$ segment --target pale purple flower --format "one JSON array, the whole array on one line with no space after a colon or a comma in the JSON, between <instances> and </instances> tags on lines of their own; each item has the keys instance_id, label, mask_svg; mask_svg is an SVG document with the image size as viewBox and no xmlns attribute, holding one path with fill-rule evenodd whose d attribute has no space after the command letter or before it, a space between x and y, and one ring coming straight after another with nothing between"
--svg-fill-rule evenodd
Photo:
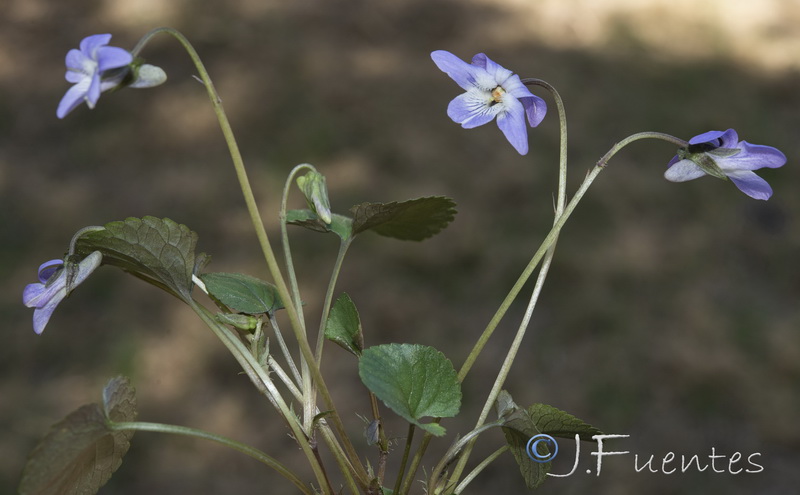
<instances>
[{"instance_id":1,"label":"pale purple flower","mask_svg":"<svg viewBox=\"0 0 800 495\"><path fill-rule=\"evenodd\" d=\"M56 307L71 291L85 280L100 264L102 260L102 254L96 250L79 263L65 265L62 260L51 260L39 266L38 277L40 282L27 285L23 292L23 303L28 307L34 308L33 323L34 331L38 334L42 333Z\"/></svg>"},{"instance_id":2,"label":"pale purple flower","mask_svg":"<svg viewBox=\"0 0 800 495\"><path fill-rule=\"evenodd\" d=\"M751 144L745 141L738 141L736 130L730 129L726 131L710 131L696 136L689 140L689 146L679 150L677 155L671 160L665 173L665 178L673 182L682 182L698 178L704 175L709 175L725 180L729 179L745 194L755 199L766 200L770 198L773 191L769 184L752 171L765 167L776 168L783 166L786 162L786 156L775 147Z\"/></svg>"},{"instance_id":3,"label":"pale purple flower","mask_svg":"<svg viewBox=\"0 0 800 495\"><path fill-rule=\"evenodd\" d=\"M531 127L536 127L543 119L547 110L545 101L532 94L516 75L491 60L483 52L474 56L470 65L448 51L439 50L432 52L431 56L437 67L447 74L467 92L458 96L450 102L447 113L452 120L466 128L472 128L488 123L496 117L498 126L512 145L520 154L525 155L528 151L527 127L525 121L525 115Z\"/></svg>"},{"instance_id":4,"label":"pale purple flower","mask_svg":"<svg viewBox=\"0 0 800 495\"><path fill-rule=\"evenodd\" d=\"M85 37L80 44L80 49L71 49L66 56L67 71L65 76L67 81L74 84L67 92L58 105L57 114L58 118L63 118L71 111L85 101L89 108L94 108L102 92L113 88L119 85L121 78L103 79L104 72L125 67L132 63L133 59L132 55L122 48L107 46L112 36L108 34L101 34Z\"/></svg>"}]
</instances>

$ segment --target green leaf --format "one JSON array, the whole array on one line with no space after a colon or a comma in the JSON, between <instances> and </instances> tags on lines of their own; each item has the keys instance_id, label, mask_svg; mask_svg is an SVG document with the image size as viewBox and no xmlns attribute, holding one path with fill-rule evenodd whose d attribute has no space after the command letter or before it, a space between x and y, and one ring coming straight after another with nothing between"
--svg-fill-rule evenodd
<instances>
[{"instance_id":1,"label":"green leaf","mask_svg":"<svg viewBox=\"0 0 800 495\"><path fill-rule=\"evenodd\" d=\"M554 407L546 404L537 403L528 408L527 413L532 419L538 429L543 433L564 438L573 439L577 433L582 441L593 441L592 435L602 435L603 433L598 429L572 415Z\"/></svg>"},{"instance_id":2,"label":"green leaf","mask_svg":"<svg viewBox=\"0 0 800 495\"><path fill-rule=\"evenodd\" d=\"M98 249L103 255L103 263L116 266L186 301L191 300L192 275L195 269L195 248L198 236L187 227L166 218L162 219L149 216L141 218L131 218L106 224L103 229L87 232L80 237L76 244L76 253L85 256Z\"/></svg>"},{"instance_id":3,"label":"green leaf","mask_svg":"<svg viewBox=\"0 0 800 495\"><path fill-rule=\"evenodd\" d=\"M393 411L408 421L437 436L445 434L445 429L436 423L419 423L422 417L453 417L459 412L461 401L461 391L456 372L451 362L440 352L429 346L406 344L388 344L368 348L363 353L359 362L359 375L363 383Z\"/></svg>"},{"instance_id":4,"label":"green leaf","mask_svg":"<svg viewBox=\"0 0 800 495\"><path fill-rule=\"evenodd\" d=\"M402 202L380 203L364 203L352 207L353 219L352 231L354 235L370 229L380 235L398 239L420 241L432 236L444 229L453 219L456 213L455 204L452 199L445 197L425 197Z\"/></svg>"},{"instance_id":5,"label":"green leaf","mask_svg":"<svg viewBox=\"0 0 800 495\"><path fill-rule=\"evenodd\" d=\"M338 235L343 241L349 239L352 234L352 219L335 213L331 215L331 224L324 223L313 211L306 209L302 210L288 210L286 220L287 224L300 226L316 232L326 233L332 232Z\"/></svg>"},{"instance_id":6,"label":"green leaf","mask_svg":"<svg viewBox=\"0 0 800 495\"><path fill-rule=\"evenodd\" d=\"M363 337L361 324L358 311L348 294L343 293L336 301L331 309L326 323L325 332L325 338L334 342L346 350L357 356L361 355L363 348Z\"/></svg>"},{"instance_id":7,"label":"green leaf","mask_svg":"<svg viewBox=\"0 0 800 495\"><path fill-rule=\"evenodd\" d=\"M216 272L199 275L211 296L233 310L249 315L264 314L271 314L276 310L284 308L275 286L267 282L245 274Z\"/></svg>"},{"instance_id":8,"label":"green leaf","mask_svg":"<svg viewBox=\"0 0 800 495\"><path fill-rule=\"evenodd\" d=\"M502 429L510 450L516 461L527 487L534 490L547 479L547 474L551 469L551 462L540 463L532 460L527 454L527 444L531 437L541 433L533 420L524 409L519 408L513 401L510 394L503 390L499 395L497 401L498 415L506 420ZM546 445L540 444L540 452L544 457L548 454Z\"/></svg>"},{"instance_id":9,"label":"green leaf","mask_svg":"<svg viewBox=\"0 0 800 495\"><path fill-rule=\"evenodd\" d=\"M551 406L537 403L526 409L519 408L515 403L508 392L503 391L499 394L496 405L499 418L505 419L503 431L510 449L516 460L527 486L532 489L538 487L547 478L546 473L550 471L551 462L539 463L531 460L527 453L527 444L531 437L542 433L548 435L572 439L578 434L583 441L594 441L591 435L601 435L602 432L572 415ZM546 457L548 453L546 444L539 444L539 453Z\"/></svg>"},{"instance_id":10,"label":"green leaf","mask_svg":"<svg viewBox=\"0 0 800 495\"><path fill-rule=\"evenodd\" d=\"M95 494L121 465L122 459L129 447L133 431L115 431L109 427L108 421L119 422L135 421L137 415L134 391L125 377L117 377L109 382L103 393L103 406L93 403L81 407L53 426L50 432L37 446L31 454L23 471L18 494L57 495L70 493Z\"/></svg>"}]
</instances>

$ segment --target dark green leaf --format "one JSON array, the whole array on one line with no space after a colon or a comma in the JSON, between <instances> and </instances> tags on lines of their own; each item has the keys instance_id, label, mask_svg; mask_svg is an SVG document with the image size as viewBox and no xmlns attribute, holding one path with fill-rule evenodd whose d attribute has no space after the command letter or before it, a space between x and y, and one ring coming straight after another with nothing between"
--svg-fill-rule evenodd
<instances>
[{"instance_id":1,"label":"dark green leaf","mask_svg":"<svg viewBox=\"0 0 800 495\"><path fill-rule=\"evenodd\" d=\"M420 241L432 236L445 228L453 219L456 213L455 204L450 198L442 197L426 197L403 202L379 203L365 203L354 206L351 210L353 217L352 231L354 235L367 230L371 230L381 235L398 239Z\"/></svg>"},{"instance_id":2,"label":"dark green leaf","mask_svg":"<svg viewBox=\"0 0 800 495\"><path fill-rule=\"evenodd\" d=\"M527 444L530 438L542 432L537 427L533 420L524 409L519 408L507 392L502 391L498 397L497 406L499 417L507 419L502 429L508 445L519 467L527 487L532 490L542 484L547 478L547 474L551 468L551 462L540 463L531 460L527 452ZM540 453L546 455L547 445L540 444Z\"/></svg>"},{"instance_id":3,"label":"dark green leaf","mask_svg":"<svg viewBox=\"0 0 800 495\"><path fill-rule=\"evenodd\" d=\"M363 353L359 363L359 375L365 385L393 411L408 421L437 436L445 434L445 429L436 423L419 423L422 417L451 417L456 415L460 409L461 399L460 384L452 364L442 353L431 347L421 345L403 344L387 344L368 348Z\"/></svg>"},{"instance_id":4,"label":"dark green leaf","mask_svg":"<svg viewBox=\"0 0 800 495\"><path fill-rule=\"evenodd\" d=\"M241 273L224 273L219 272L202 274L200 278L211 296L226 306L236 311L250 315L263 314L271 314L276 310L284 308L275 286L265 281Z\"/></svg>"},{"instance_id":5,"label":"dark green leaf","mask_svg":"<svg viewBox=\"0 0 800 495\"><path fill-rule=\"evenodd\" d=\"M19 488L20 495L58 495L76 493L90 495L96 493L119 467L128 448L133 431L115 431L110 428L107 421L120 422L134 421L137 415L134 391L126 378L119 377L110 381L103 393L103 405L93 404L84 405L53 426L50 432L37 446L31 454L24 469Z\"/></svg>"},{"instance_id":6,"label":"dark green leaf","mask_svg":"<svg viewBox=\"0 0 800 495\"><path fill-rule=\"evenodd\" d=\"M361 324L358 312L350 297L344 292L334 304L330 311L326 325L325 332L325 338L334 342L348 351L357 356L361 355L363 348L363 337Z\"/></svg>"},{"instance_id":7,"label":"dark green leaf","mask_svg":"<svg viewBox=\"0 0 800 495\"><path fill-rule=\"evenodd\" d=\"M307 209L302 210L291 210L287 211L287 224L300 226L316 232L326 233L331 232L335 233L343 240L349 239L351 235L352 225L352 219L333 213L330 224L325 224L315 213Z\"/></svg>"},{"instance_id":8,"label":"dark green leaf","mask_svg":"<svg viewBox=\"0 0 800 495\"><path fill-rule=\"evenodd\" d=\"M103 229L85 233L77 240L76 253L85 256L98 249L103 255L103 263L117 266L150 283L169 292L186 301L191 300L192 276L195 265L195 248L198 236L188 228L169 219L162 219L148 216L143 218L131 218L106 224Z\"/></svg>"},{"instance_id":9,"label":"dark green leaf","mask_svg":"<svg viewBox=\"0 0 800 495\"><path fill-rule=\"evenodd\" d=\"M540 485L546 478L551 466L551 462L539 463L531 460L526 450L528 441L535 435L542 434L572 439L578 434L583 441L593 441L592 435L602 435L601 431L573 416L554 407L544 404L535 404L526 409L519 408L507 392L503 390L499 395L497 401L497 410L499 417L504 418L503 431L510 449L516 460L528 487L532 489ZM546 457L548 453L546 444L539 444L539 453Z\"/></svg>"},{"instance_id":10,"label":"dark green leaf","mask_svg":"<svg viewBox=\"0 0 800 495\"><path fill-rule=\"evenodd\" d=\"M601 431L570 414L546 404L537 403L529 407L527 412L541 432L550 435L569 439L573 439L577 433L582 441L593 441L592 435L603 435Z\"/></svg>"}]
</instances>

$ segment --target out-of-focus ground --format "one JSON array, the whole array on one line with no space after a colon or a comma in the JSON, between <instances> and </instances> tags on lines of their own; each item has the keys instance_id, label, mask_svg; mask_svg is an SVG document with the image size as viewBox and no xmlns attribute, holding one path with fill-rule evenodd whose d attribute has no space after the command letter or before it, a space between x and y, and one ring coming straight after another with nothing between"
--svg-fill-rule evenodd
<instances>
[{"instance_id":1,"label":"out-of-focus ground","mask_svg":"<svg viewBox=\"0 0 800 495\"><path fill-rule=\"evenodd\" d=\"M368 343L416 342L439 347L458 367L549 227L556 179L558 129L554 104L544 124L530 132L531 154L519 157L493 124L467 131L449 121L444 110L460 89L431 63L429 52L444 48L466 59L480 51L524 77L541 77L555 85L566 101L570 135L571 189L614 142L641 130L663 131L686 139L711 129L736 128L744 140L779 147L789 157L784 169L761 172L776 191L769 203L746 198L732 184L706 178L683 184L667 183L661 175L675 148L660 142L636 143L618 155L589 192L561 235L555 262L528 335L506 387L520 405L546 401L612 433L631 435L607 445L632 454L605 459L600 476L584 474L594 461L583 444L583 464L572 477L545 482L543 494L787 494L800 485L800 313L797 308L800 294L800 193L800 4L796 1L583 0L395 0L174 2L6 0L0 18L0 200L3 213L0 258L3 343L0 349L0 493L13 493L27 454L51 424L82 404L97 400L108 377L128 374L137 388L142 420L186 424L247 441L308 473L287 432L213 336L180 302L112 268L101 268L60 307L42 336L35 336L20 293L41 262L62 255L76 229L130 216L158 215L187 224L200 234L200 249L214 255L210 269L266 275L214 116L181 46L165 36L154 39L142 55L167 71L171 80L158 89L104 94L96 109L79 108L61 122L54 113L65 89L63 56L85 36L109 31L116 46L130 47L153 26L173 25L194 41L222 96L275 242L278 197L286 174L296 163L311 162L326 174L335 211L363 201L401 200L431 194L448 194L459 203L459 216L445 232L419 245L364 234L351 250L339 283L360 308ZM249 458L200 441L138 433L121 468L101 494L294 493L290 485ZM470 430L524 308L522 300L512 308L464 386L463 418L443 423L452 435ZM336 248L335 239L308 232L292 231L309 322L315 322ZM349 428L358 439L369 405L349 355L330 345L323 365ZM699 455L707 462L712 450L726 458L704 472L636 473L632 456ZM509 454L470 485L469 493L514 493L525 489ZM483 435L478 449L486 455L503 443L500 433ZM733 474L755 452L764 472ZM572 460L566 452L553 470L568 473ZM405 436L402 422L389 422L391 435ZM737 451L744 459L730 469L726 461ZM362 444L364 455L374 463L378 456Z\"/></svg>"}]
</instances>

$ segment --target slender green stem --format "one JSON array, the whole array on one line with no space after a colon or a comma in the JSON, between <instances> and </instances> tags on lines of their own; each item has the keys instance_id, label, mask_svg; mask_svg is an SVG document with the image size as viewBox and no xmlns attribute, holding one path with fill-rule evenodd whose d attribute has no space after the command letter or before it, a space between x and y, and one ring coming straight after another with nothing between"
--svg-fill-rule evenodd
<instances>
[{"instance_id":1,"label":"slender green stem","mask_svg":"<svg viewBox=\"0 0 800 495\"><path fill-rule=\"evenodd\" d=\"M460 438L455 442L451 446L432 471L429 480L428 488L435 493L439 493L438 489L439 479L444 470L459 454L465 447L472 444L477 437L484 432L492 428L503 426L504 420L499 420L494 422L485 424L475 428L464 436ZM451 481L448 481L448 485L452 484L454 478L451 478Z\"/></svg>"},{"instance_id":2,"label":"slender green stem","mask_svg":"<svg viewBox=\"0 0 800 495\"><path fill-rule=\"evenodd\" d=\"M207 91L229 150L251 220L268 267L282 301L291 301L292 299L272 249L251 188L239 149L220 99L208 74L199 56L190 43L180 32L171 28L158 28L146 34L139 42L132 52L135 57L153 35L160 33L170 34L180 42L191 58ZM307 362L313 379L325 404L326 410L330 411L330 418L342 442L354 468L356 477L363 488L368 486L368 476L349 438L327 387L316 363L297 310L293 304L286 304L286 311L297 340L303 359Z\"/></svg>"},{"instance_id":3,"label":"slender green stem","mask_svg":"<svg viewBox=\"0 0 800 495\"><path fill-rule=\"evenodd\" d=\"M480 427L488 416L499 393L507 378L528 327L531 317L549 271L556 247L557 237L555 237L548 249L538 275L526 312L515 337L510 347L477 422L475 427ZM560 141L558 193L555 210L554 223L558 221L559 217L563 214L566 203L567 157L567 143L568 139L566 114L562 98L553 86L546 82L538 79L525 79L522 83L544 87L551 93L556 103L559 117ZM451 481L457 482L465 467L475 443L474 439L467 447L452 475ZM473 362L483 348L475 348Z\"/></svg>"},{"instance_id":4,"label":"slender green stem","mask_svg":"<svg viewBox=\"0 0 800 495\"><path fill-rule=\"evenodd\" d=\"M472 481L489 465L502 454L510 449L508 445L505 445L491 454L480 463L468 474L464 478L457 486L454 491L455 495L461 493L471 481Z\"/></svg>"},{"instance_id":5,"label":"slender green stem","mask_svg":"<svg viewBox=\"0 0 800 495\"><path fill-rule=\"evenodd\" d=\"M293 472L274 458L255 448L223 436L192 428L174 425L144 422L122 422L118 423L110 422L109 427L114 430L121 431L127 430L156 432L182 435L209 440L236 450L255 459L273 469L295 485L303 494L314 495L314 491L303 483Z\"/></svg>"},{"instance_id":6,"label":"slender green stem","mask_svg":"<svg viewBox=\"0 0 800 495\"><path fill-rule=\"evenodd\" d=\"M609 160L618 152L629 144L641 139L659 139L684 147L687 143L675 137L661 133L651 132L641 132L628 137L616 144L601 158L593 169L589 172L573 198L560 214L557 207L556 218L554 225L526 269L533 269L546 252L546 257L544 261L531 298L524 317L483 409L478 422L476 426L480 426L488 415L496 399L509 372L520 346L543 285L552 260L553 250L561 229L596 177L607 165ZM467 446L466 450L453 474L452 480L457 481L463 471L467 459L474 443Z\"/></svg>"},{"instance_id":7,"label":"slender green stem","mask_svg":"<svg viewBox=\"0 0 800 495\"><path fill-rule=\"evenodd\" d=\"M290 377L283 369L277 361L270 355L267 356L267 366L274 371L290 392L298 402L302 402L303 398L302 394Z\"/></svg>"},{"instance_id":8,"label":"slender green stem","mask_svg":"<svg viewBox=\"0 0 800 495\"><path fill-rule=\"evenodd\" d=\"M284 186L279 216L282 242L285 261L291 289L293 304L303 330L306 335L304 315L302 308L302 302L298 285L290 248L286 221L288 197L294 176L303 169L315 170L312 165L302 164L294 167L288 176ZM304 429L311 435L316 407L316 398L314 392L307 360L301 359L303 397L306 399L302 401L304 413L303 418Z\"/></svg>"},{"instance_id":9,"label":"slender green stem","mask_svg":"<svg viewBox=\"0 0 800 495\"><path fill-rule=\"evenodd\" d=\"M347 239L341 241L332 273L328 284L322 309L320 323L317 337L315 358L318 365L321 363L323 349L325 338L325 330L332 302L334 291L343 263L345 257L354 237L351 236Z\"/></svg>"},{"instance_id":10,"label":"slender green stem","mask_svg":"<svg viewBox=\"0 0 800 495\"><path fill-rule=\"evenodd\" d=\"M415 426L413 423L409 423L409 427L404 449L400 467L395 485L393 491L393 493L398 495L402 493L407 493L407 488L405 484L401 485L403 478L413 439L415 431ZM402 486L402 491L400 491Z\"/></svg>"},{"instance_id":11,"label":"slender green stem","mask_svg":"<svg viewBox=\"0 0 800 495\"><path fill-rule=\"evenodd\" d=\"M567 123L565 110L562 99L554 87L545 81L537 79L525 79L521 81L525 84L541 86L549 91L555 100L559 116L560 140L558 194L556 210L556 219L563 210L566 202L567 149ZM535 267L528 265L520 277L476 343L459 371L459 380L463 381L509 307L516 297Z\"/></svg>"},{"instance_id":12,"label":"slender green stem","mask_svg":"<svg viewBox=\"0 0 800 495\"><path fill-rule=\"evenodd\" d=\"M294 378L298 384L302 382L302 378L300 373L297 368L280 329L277 321L274 317L269 319L276 339L283 355L286 360L289 367L292 372Z\"/></svg>"},{"instance_id":13,"label":"slender green stem","mask_svg":"<svg viewBox=\"0 0 800 495\"><path fill-rule=\"evenodd\" d=\"M420 464L433 435L427 432L423 436L423 437L419 446L413 458L410 466L404 478L400 492L394 492L400 495L407 495L410 490L415 474Z\"/></svg>"},{"instance_id":14,"label":"slender green stem","mask_svg":"<svg viewBox=\"0 0 800 495\"><path fill-rule=\"evenodd\" d=\"M302 303L295 271L289 242L287 226L287 209L288 197L294 177L301 171L305 169L312 171L317 171L311 164L301 164L294 167L290 172L285 183L284 187L279 215L281 232L282 243L289 281L293 297L293 301L301 321L304 325L304 320L302 312Z\"/></svg>"},{"instance_id":15,"label":"slender green stem","mask_svg":"<svg viewBox=\"0 0 800 495\"><path fill-rule=\"evenodd\" d=\"M190 306L223 343L235 357L247 375L260 391L269 398L272 403L284 418L294 437L302 449L314 472L320 486L327 486L328 481L324 472L315 455L307 437L301 427L300 421L285 402L266 371L249 352L242 342L223 325L218 323L207 309L190 299Z\"/></svg>"}]
</instances>

